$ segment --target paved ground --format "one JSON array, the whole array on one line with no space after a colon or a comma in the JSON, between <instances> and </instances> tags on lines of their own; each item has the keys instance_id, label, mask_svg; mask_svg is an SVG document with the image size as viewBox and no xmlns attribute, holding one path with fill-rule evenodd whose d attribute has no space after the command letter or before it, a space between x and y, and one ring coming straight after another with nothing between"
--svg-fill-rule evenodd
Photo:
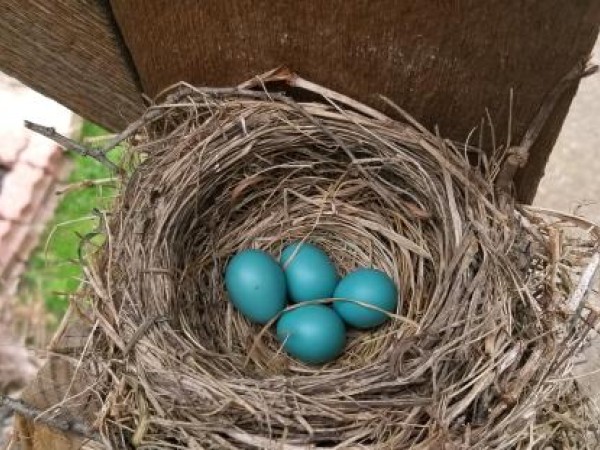
<instances>
[{"instance_id":1,"label":"paved ground","mask_svg":"<svg viewBox=\"0 0 600 450\"><path fill-rule=\"evenodd\" d=\"M581 204L592 203L581 207L579 213L600 223L600 72L582 81L546 170L546 174L541 183L538 194L535 200L535 204L565 211L571 211ZM596 64L600 64L600 39L596 44L593 60Z\"/></svg>"},{"instance_id":2,"label":"paved ground","mask_svg":"<svg viewBox=\"0 0 600 450\"><path fill-rule=\"evenodd\" d=\"M578 213L600 224L600 73L582 81L556 146L552 154L535 201L537 205L565 211L571 211L580 206ZM596 335L589 346L583 352L584 363L575 368L581 387L591 398L595 399L600 411L600 335ZM593 60L596 64L600 63L600 39L596 45ZM596 280L595 300L600 303L600 295L598 291L600 283Z\"/></svg>"}]
</instances>

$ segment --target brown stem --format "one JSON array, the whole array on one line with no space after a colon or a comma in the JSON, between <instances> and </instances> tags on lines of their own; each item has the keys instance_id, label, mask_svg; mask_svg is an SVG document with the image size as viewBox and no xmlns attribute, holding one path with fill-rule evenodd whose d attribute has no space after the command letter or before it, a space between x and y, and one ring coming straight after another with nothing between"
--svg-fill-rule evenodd
<instances>
[{"instance_id":1,"label":"brown stem","mask_svg":"<svg viewBox=\"0 0 600 450\"><path fill-rule=\"evenodd\" d=\"M526 165L530 154L530 150L539 136L556 105L565 91L581 78L588 76L594 73L598 70L598 66L592 65L588 65L587 60L576 64L574 68L562 78L545 99L518 146L507 149L507 156L495 180L497 191L502 194L508 193L518 170Z\"/></svg>"},{"instance_id":2,"label":"brown stem","mask_svg":"<svg viewBox=\"0 0 600 450\"><path fill-rule=\"evenodd\" d=\"M48 417L44 415L44 411L27 404L20 400L0 394L0 405L5 407L22 416L35 422L41 423L55 429L66 433L70 433L96 441L101 442L101 436L84 423L74 420L64 419Z\"/></svg>"},{"instance_id":3,"label":"brown stem","mask_svg":"<svg viewBox=\"0 0 600 450\"><path fill-rule=\"evenodd\" d=\"M111 161L109 160L104 152L100 150L88 147L82 144L62 135L55 130L55 128L43 126L26 120L24 123L25 127L35 132L52 140L62 147L66 150L75 152L83 156L88 156L93 158L102 164L120 174L121 169Z\"/></svg>"}]
</instances>

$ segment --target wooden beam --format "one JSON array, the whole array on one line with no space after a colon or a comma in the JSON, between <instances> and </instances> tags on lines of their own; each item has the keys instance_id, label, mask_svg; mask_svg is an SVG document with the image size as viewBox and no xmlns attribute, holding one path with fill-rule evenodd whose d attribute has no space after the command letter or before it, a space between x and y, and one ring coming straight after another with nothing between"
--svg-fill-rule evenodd
<instances>
[{"instance_id":1,"label":"wooden beam","mask_svg":"<svg viewBox=\"0 0 600 450\"><path fill-rule=\"evenodd\" d=\"M183 0L167 2L162 0L110 0L115 16L139 73L145 91L151 96L172 83L182 80L205 86L231 85L280 65L286 65L305 78L356 98L375 107L381 107L377 93L390 97L428 127L439 126L442 135L461 141L489 115L494 127L496 144L507 143L510 89L515 93L512 114L512 143L519 140L548 93L576 62L589 55L598 32L600 0L565 1L561 0L460 0L432 1L412 0L346 1L249 0L242 2L234 0ZM518 176L519 199L529 202L532 198L575 91L571 89L560 102L534 148L529 164ZM485 125L484 144L491 149L491 130Z\"/></svg>"},{"instance_id":2,"label":"wooden beam","mask_svg":"<svg viewBox=\"0 0 600 450\"><path fill-rule=\"evenodd\" d=\"M118 130L137 117L144 110L135 71L128 60L128 55L119 41L118 31L113 22L110 7L106 1L82 0L0 0L0 70L16 78L33 88L65 105L82 116L111 130Z\"/></svg>"}]
</instances>

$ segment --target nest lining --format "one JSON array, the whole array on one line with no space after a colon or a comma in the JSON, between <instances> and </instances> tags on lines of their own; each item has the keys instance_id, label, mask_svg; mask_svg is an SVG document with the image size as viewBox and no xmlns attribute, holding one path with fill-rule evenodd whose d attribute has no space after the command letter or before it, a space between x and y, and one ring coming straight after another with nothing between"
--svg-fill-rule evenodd
<instances>
[{"instance_id":1,"label":"nest lining","mask_svg":"<svg viewBox=\"0 0 600 450\"><path fill-rule=\"evenodd\" d=\"M567 306L575 277L593 248L573 239L560 239L558 254L552 249L562 226L530 212L499 205L492 182L499 165L474 149L455 145L409 121L402 123L375 116L365 107L328 102L298 104L287 97L262 91L198 89L180 85L147 115L131 149L131 173L107 223L107 242L88 268L92 314L98 328L81 361L100 368L98 393L115 407L103 420L102 433L109 439L123 435L137 447L178 446L193 448L395 448L523 448L532 443L587 442L588 436L577 424L583 404L565 409L564 396L573 394L573 382L547 382L568 375L573 355L589 328L581 321L573 321ZM223 270L230 256L243 248L261 248L277 256L286 243L304 238L323 247L343 274L359 266L372 266L388 272L399 288L402 300L392 320L372 332L351 332L345 355L322 367L305 366L285 354L269 328L250 324L229 305L223 286ZM567 420L556 420L558 408ZM467 160L480 160L476 169Z\"/></svg>"}]
</instances>

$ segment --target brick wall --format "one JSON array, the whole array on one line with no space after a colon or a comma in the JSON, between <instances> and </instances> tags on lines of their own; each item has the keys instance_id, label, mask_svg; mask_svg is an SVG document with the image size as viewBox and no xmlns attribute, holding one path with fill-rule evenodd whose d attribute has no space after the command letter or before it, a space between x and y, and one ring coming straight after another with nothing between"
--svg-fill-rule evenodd
<instances>
[{"instance_id":1,"label":"brick wall","mask_svg":"<svg viewBox=\"0 0 600 450\"><path fill-rule=\"evenodd\" d=\"M24 128L23 123L25 119L54 127L62 134L72 135L79 127L79 122L68 109L20 84L7 76L0 74L0 294L7 295L14 294L30 253L37 244L39 237L57 202L55 191L58 184L67 175L68 163L61 150L51 141Z\"/></svg>"}]
</instances>

